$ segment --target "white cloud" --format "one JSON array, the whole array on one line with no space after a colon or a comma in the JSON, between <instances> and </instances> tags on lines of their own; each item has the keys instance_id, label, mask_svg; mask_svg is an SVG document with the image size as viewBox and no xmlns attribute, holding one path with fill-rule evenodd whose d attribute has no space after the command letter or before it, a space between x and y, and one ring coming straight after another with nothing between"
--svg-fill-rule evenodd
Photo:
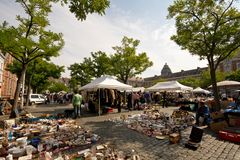
<instances>
[{"instance_id":1,"label":"white cloud","mask_svg":"<svg viewBox=\"0 0 240 160\"><path fill-rule=\"evenodd\" d=\"M68 66L76 62L78 63L85 57L90 57L90 52L99 51L97 50L105 51L109 53L113 53L112 47L120 44L122 37L126 36L141 40L138 52L147 52L150 59L155 64L142 74L143 77L157 75L159 75L164 64L168 63L173 72L179 71L183 69L186 70L206 66L206 62L200 62L197 57L192 57L187 51L183 51L174 42L170 40L170 36L175 33L175 27L171 22L158 26L152 26L151 24L147 24L141 19L132 19L129 13L122 10L114 6L114 17L93 15L89 15L86 21L78 21L73 14L69 12L68 8L59 6L54 6L53 13L50 17L53 30L64 34L65 46L60 57L52 59L58 64ZM69 76L69 71L66 72L65 76Z\"/></svg>"},{"instance_id":2,"label":"white cloud","mask_svg":"<svg viewBox=\"0 0 240 160\"><path fill-rule=\"evenodd\" d=\"M206 66L207 62L203 61L200 62L196 56L194 57L190 55L187 51L183 51L174 42L170 40L170 36L175 33L175 27L171 21L167 21L163 24L155 23L156 19L152 19L154 23L148 23L140 17L138 18L132 18L130 13L121 9L116 6L112 6L111 13L107 12L107 16L101 16L94 14L88 16L86 21L81 22L75 18L74 14L70 13L68 8L58 5L54 5L53 10L49 17L51 26L50 29L55 32L62 32L64 36L65 44L60 56L52 60L59 65L69 66L74 63L79 63L85 57L89 57L91 52L99 51L100 50L109 53L113 53L112 47L120 44L124 35L141 41L138 52L147 52L150 59L155 64L141 75L144 77L149 76L159 75L164 64L167 63L174 73L181 70L186 70ZM16 15L18 11L17 7L13 7L6 4L6 6L0 8L0 14L8 21L14 21ZM69 76L69 71L68 71L62 76Z\"/></svg>"}]
</instances>

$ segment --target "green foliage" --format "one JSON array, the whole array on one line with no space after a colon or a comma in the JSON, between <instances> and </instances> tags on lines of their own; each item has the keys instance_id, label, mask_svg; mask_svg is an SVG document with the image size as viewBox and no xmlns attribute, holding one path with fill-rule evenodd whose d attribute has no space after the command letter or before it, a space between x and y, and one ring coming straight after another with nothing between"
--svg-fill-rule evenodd
<instances>
[{"instance_id":1,"label":"green foliage","mask_svg":"<svg viewBox=\"0 0 240 160\"><path fill-rule=\"evenodd\" d=\"M40 59L37 59L30 63L29 64L26 73L26 82L27 84L30 80L31 77L31 79L30 86L34 89L32 90L40 92L44 90L45 90L48 85L48 79L51 77L56 79L60 78L61 74L61 72L64 72L64 68L65 67L56 65L50 62L45 61ZM21 73L21 63L15 60L13 63L8 66L8 70L12 73L17 75L18 77L20 76L19 73Z\"/></svg>"},{"instance_id":2,"label":"green foliage","mask_svg":"<svg viewBox=\"0 0 240 160\"><path fill-rule=\"evenodd\" d=\"M60 0L63 2L67 3L69 6L70 11L75 14L76 18L81 20L85 20L88 14L96 13L101 15L105 14L105 9L109 7L110 5L110 1L108 0Z\"/></svg>"},{"instance_id":3,"label":"green foliage","mask_svg":"<svg viewBox=\"0 0 240 160\"><path fill-rule=\"evenodd\" d=\"M113 75L117 77L121 80L126 83L128 78L132 77L136 75L140 74L153 64L147 56L145 52L138 54L136 53L136 49L140 42L139 40L135 40L131 38L124 37L122 41L122 46L113 47L116 53L109 57L105 52L99 51L94 53L92 52L90 58L84 58L83 62L78 64L76 63L72 65L68 68L71 72L71 87L75 88L79 85L82 86L90 82L92 78L97 78L103 75Z\"/></svg>"},{"instance_id":4,"label":"green foliage","mask_svg":"<svg viewBox=\"0 0 240 160\"><path fill-rule=\"evenodd\" d=\"M62 48L64 44L61 33L58 34L46 29L49 25L47 17L51 11L51 7L50 2L52 1L40 0L30 0L32 1L24 0L17 0L15 1L21 5L25 12L26 17L22 17L18 14L16 18L19 23L19 25L15 27L13 26L8 26L6 22L0 25L0 49L3 53L7 53L14 57L21 65L21 71L19 75L19 80L17 81L17 85L14 97L15 100L12 109L13 112L17 106L17 101L19 96L20 90L21 85L29 63L39 58L44 58L48 60L53 56L58 56L59 52Z\"/></svg>"},{"instance_id":5,"label":"green foliage","mask_svg":"<svg viewBox=\"0 0 240 160\"><path fill-rule=\"evenodd\" d=\"M106 75L110 74L111 65L110 63L110 59L105 52L100 51L93 53L92 51L90 59L91 66L90 64L91 69L91 73L90 74L94 77L101 77L102 75Z\"/></svg>"},{"instance_id":6,"label":"green foliage","mask_svg":"<svg viewBox=\"0 0 240 160\"><path fill-rule=\"evenodd\" d=\"M92 72L91 64L91 59L89 58L84 58L83 62L78 64L76 63L75 63L68 68L71 72L70 71L71 78L72 80L70 81L73 88L71 89L75 89L78 86L82 86L90 82L93 77L91 74Z\"/></svg>"},{"instance_id":7,"label":"green foliage","mask_svg":"<svg viewBox=\"0 0 240 160\"><path fill-rule=\"evenodd\" d=\"M155 84L159 82L163 82L167 81L163 78L159 78L161 79L153 80L154 85Z\"/></svg>"},{"instance_id":8,"label":"green foliage","mask_svg":"<svg viewBox=\"0 0 240 160\"><path fill-rule=\"evenodd\" d=\"M200 80L200 84L199 86L203 88L208 88L212 83L210 72L209 69L208 71L204 71L201 73ZM222 72L218 71L216 71L216 78L217 82L219 82L225 80L226 74Z\"/></svg>"},{"instance_id":9,"label":"green foliage","mask_svg":"<svg viewBox=\"0 0 240 160\"><path fill-rule=\"evenodd\" d=\"M69 82L69 87L71 91L78 90L80 86L79 84L81 83L76 79L78 78L72 77L71 78Z\"/></svg>"},{"instance_id":10,"label":"green foliage","mask_svg":"<svg viewBox=\"0 0 240 160\"><path fill-rule=\"evenodd\" d=\"M110 58L111 58L112 71L111 71L113 75L114 75L124 82L125 83L127 82L128 78L133 77L143 72L149 67L153 65L154 64L150 61L145 52L137 54L137 46L138 46L140 42L139 40L135 40L132 38L124 37L122 40L122 45L113 47L113 48L115 52Z\"/></svg>"},{"instance_id":11,"label":"green foliage","mask_svg":"<svg viewBox=\"0 0 240 160\"><path fill-rule=\"evenodd\" d=\"M64 91L68 92L68 88L67 85L66 87L64 83L52 81L53 82L49 82L49 85L47 89L51 92L49 93L54 93L62 91Z\"/></svg>"},{"instance_id":12,"label":"green foliage","mask_svg":"<svg viewBox=\"0 0 240 160\"><path fill-rule=\"evenodd\" d=\"M216 82L216 71L220 62L229 57L232 56L239 51L240 43L240 13L238 9L234 7L235 0L231 0L227 1L219 0L175 0L173 5L168 8L169 13L168 18L175 18L177 31L178 32L170 38L174 41L184 49L188 50L192 55L198 55L202 59L207 59L209 66L210 70L211 80L213 87L214 96L218 106L220 106L219 97Z\"/></svg>"},{"instance_id":13,"label":"green foliage","mask_svg":"<svg viewBox=\"0 0 240 160\"><path fill-rule=\"evenodd\" d=\"M46 29L49 27L49 22L47 18L48 15L51 11L51 3L61 2L63 4L67 4L71 12L74 13L77 18L81 20L85 20L88 14L95 13L102 15L105 13L105 10L110 4L109 0L16 0L16 2L20 4L25 12L26 17L21 17L19 14L16 19L20 24L16 27L12 26L8 26L6 20L0 27L0 50L4 53L8 53L21 63L21 67L22 69L20 73L14 98L15 100L12 110L14 110L17 106L17 101L19 96L20 90L20 86L22 82L29 63L38 58L44 58L48 60L53 56L58 56L59 52L62 48L64 44L61 33L58 34Z\"/></svg>"},{"instance_id":14,"label":"green foliage","mask_svg":"<svg viewBox=\"0 0 240 160\"><path fill-rule=\"evenodd\" d=\"M17 16L17 20L20 24L16 27L6 25L1 25L0 30L0 49L4 52L11 54L14 58L23 64L27 64L37 58L44 58L48 59L52 56L58 56L60 50L64 44L61 33L59 34L53 32L46 29L49 25L47 17L51 11L51 7L50 2L43 0L25 1L27 0L17 0L16 2L20 3L24 10L28 18L22 17L19 15Z\"/></svg>"},{"instance_id":15,"label":"green foliage","mask_svg":"<svg viewBox=\"0 0 240 160\"><path fill-rule=\"evenodd\" d=\"M86 58L84 58L83 62L78 64L76 63L72 65L68 68L71 72L71 76L70 85L72 90L76 89L80 86L82 86L90 82L93 77L98 78L96 77L101 77L102 75L106 75L110 73L110 70L111 66L109 62L110 62L110 58L107 56L105 52L99 51L94 53L92 51L91 56L92 57Z\"/></svg>"},{"instance_id":16,"label":"green foliage","mask_svg":"<svg viewBox=\"0 0 240 160\"><path fill-rule=\"evenodd\" d=\"M31 88L32 86L33 90L37 90L39 92L43 92L41 91L47 90L47 89L49 78L59 79L61 77L61 73L64 72L64 68L63 66L59 66L52 63L50 63L46 61L40 61L34 64L33 62L33 72L31 73L35 73L31 75L32 77L31 84Z\"/></svg>"},{"instance_id":17,"label":"green foliage","mask_svg":"<svg viewBox=\"0 0 240 160\"><path fill-rule=\"evenodd\" d=\"M236 70L238 71L235 71L231 73L229 73L226 77L227 80L240 81L240 70Z\"/></svg>"},{"instance_id":18,"label":"green foliage","mask_svg":"<svg viewBox=\"0 0 240 160\"><path fill-rule=\"evenodd\" d=\"M184 49L188 50L195 55L199 55L201 59L206 59L210 62L214 60L217 62L214 68L216 70L218 64L232 54L239 48L240 44L240 35L239 31L240 27L240 13L237 9L232 6L233 0L229 5L223 1L221 2L213 0L202 1L200 0L176 0L173 5L168 8L169 12L169 18L175 17L177 30L177 35L172 36L172 39ZM214 59L210 58L214 57Z\"/></svg>"},{"instance_id":19,"label":"green foliage","mask_svg":"<svg viewBox=\"0 0 240 160\"><path fill-rule=\"evenodd\" d=\"M180 82L181 84L195 88L200 86L200 79L195 77L187 77L189 78L185 78L181 80L179 80L179 84Z\"/></svg>"}]
</instances>

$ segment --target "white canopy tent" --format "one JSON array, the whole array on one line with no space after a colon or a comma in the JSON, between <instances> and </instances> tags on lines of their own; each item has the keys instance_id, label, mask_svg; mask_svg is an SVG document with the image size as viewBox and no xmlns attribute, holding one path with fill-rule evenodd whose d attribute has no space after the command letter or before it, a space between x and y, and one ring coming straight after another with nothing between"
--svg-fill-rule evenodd
<instances>
[{"instance_id":1,"label":"white canopy tent","mask_svg":"<svg viewBox=\"0 0 240 160\"><path fill-rule=\"evenodd\" d=\"M145 90L150 91L180 91L178 90L183 91L190 91L194 89L191 87L190 87L183 85L176 81L168 81L166 82L159 82L151 87L150 87Z\"/></svg>"},{"instance_id":2,"label":"white canopy tent","mask_svg":"<svg viewBox=\"0 0 240 160\"><path fill-rule=\"evenodd\" d=\"M118 81L114 78L111 76L104 76L100 77L94 80L90 83L80 88L80 90L95 91L98 89L104 88L111 89L116 89L121 91L122 90L128 90L132 89L132 86L122 83ZM100 114L100 93L99 95L99 116Z\"/></svg>"},{"instance_id":3,"label":"white canopy tent","mask_svg":"<svg viewBox=\"0 0 240 160\"><path fill-rule=\"evenodd\" d=\"M126 92L144 92L145 88L143 87L136 87L129 90L126 90Z\"/></svg>"},{"instance_id":4,"label":"white canopy tent","mask_svg":"<svg viewBox=\"0 0 240 160\"><path fill-rule=\"evenodd\" d=\"M235 95L236 97L236 93L235 90L240 89L240 82L236 81L232 81L226 80L225 81L217 82L217 86L219 90L219 93L221 93L223 97L229 96L229 95L234 97ZM207 88L212 88L212 85L211 85Z\"/></svg>"},{"instance_id":5,"label":"white canopy tent","mask_svg":"<svg viewBox=\"0 0 240 160\"><path fill-rule=\"evenodd\" d=\"M210 94L211 92L207 90L203 89L199 87L195 88L192 92L195 93L199 93Z\"/></svg>"},{"instance_id":6,"label":"white canopy tent","mask_svg":"<svg viewBox=\"0 0 240 160\"><path fill-rule=\"evenodd\" d=\"M233 86L240 86L240 82L236 81L232 81L224 80L226 81L217 82L217 86L220 87ZM208 87L210 88L213 86L211 85Z\"/></svg>"}]
</instances>

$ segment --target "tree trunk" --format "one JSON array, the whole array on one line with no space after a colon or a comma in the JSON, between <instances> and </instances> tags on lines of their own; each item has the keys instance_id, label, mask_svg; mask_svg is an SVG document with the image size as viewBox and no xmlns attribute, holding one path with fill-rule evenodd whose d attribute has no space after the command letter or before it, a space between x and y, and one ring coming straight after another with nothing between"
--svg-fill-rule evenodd
<instances>
[{"instance_id":1,"label":"tree trunk","mask_svg":"<svg viewBox=\"0 0 240 160\"><path fill-rule=\"evenodd\" d=\"M27 66L27 64L22 64L22 69L19 79L17 80L17 84L15 93L14 98L14 103L12 107L12 112L11 110L10 118L16 118L14 117L18 116L18 110L17 112L18 102L19 96L22 83L23 77L23 76L26 72Z\"/></svg>"},{"instance_id":2,"label":"tree trunk","mask_svg":"<svg viewBox=\"0 0 240 160\"><path fill-rule=\"evenodd\" d=\"M26 106L29 106L29 102L31 89L31 84L35 71L36 65L36 61L34 61L33 68L31 75L29 77L28 82L28 86L27 95Z\"/></svg>"},{"instance_id":3,"label":"tree trunk","mask_svg":"<svg viewBox=\"0 0 240 160\"><path fill-rule=\"evenodd\" d=\"M29 76L27 87L28 87L27 92L26 105L27 106L29 106L29 101L30 97L31 87L32 75L30 75L30 78Z\"/></svg>"},{"instance_id":4,"label":"tree trunk","mask_svg":"<svg viewBox=\"0 0 240 160\"><path fill-rule=\"evenodd\" d=\"M221 103L220 105L220 100L218 92L216 77L216 72L214 68L211 66L215 66L213 65L209 65L210 67L210 72L212 83L212 88L214 96L215 103L213 104L216 105L214 109L216 110L220 110L221 106L220 107Z\"/></svg>"},{"instance_id":5,"label":"tree trunk","mask_svg":"<svg viewBox=\"0 0 240 160\"><path fill-rule=\"evenodd\" d=\"M21 104L20 107L22 111L24 106L24 101L25 87L25 82L26 72L24 72L22 78L22 89L21 100Z\"/></svg>"}]
</instances>

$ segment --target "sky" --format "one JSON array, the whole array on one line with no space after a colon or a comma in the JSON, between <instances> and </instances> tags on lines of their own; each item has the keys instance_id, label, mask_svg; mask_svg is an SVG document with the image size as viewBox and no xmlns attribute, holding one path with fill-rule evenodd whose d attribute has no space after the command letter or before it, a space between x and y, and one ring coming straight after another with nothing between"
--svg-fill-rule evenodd
<instances>
[{"instance_id":1,"label":"sky","mask_svg":"<svg viewBox=\"0 0 240 160\"><path fill-rule=\"evenodd\" d=\"M65 66L65 73L62 74L62 77L70 77L70 72L67 68L72 64L77 63L81 63L84 57L90 57L91 52L103 51L110 55L114 53L112 47L121 45L121 41L124 36L140 40L140 43L137 49L137 53L146 52L149 59L153 62L153 66L149 68L140 75L138 76L143 78L161 74L161 70L166 62L174 73L183 70L195 69L198 67L207 67L207 60L202 60L200 61L198 56L192 56L188 51L184 50L169 38L176 33L174 18L170 20L165 17L168 15L167 7L173 3L173 0L110 0L110 7L106 10L106 14L102 16L95 14L89 15L85 21L80 21L75 18L74 14L70 13L67 6L63 7L59 4L53 5L52 13L49 15L50 25L50 29L54 32L58 33L62 32L65 43L64 47L60 52L60 56L51 60L58 65ZM5 20L11 25L16 25L16 15L22 15L23 11L20 5L14 2L16 0L0 0L0 20L1 24Z\"/></svg>"}]
</instances>

